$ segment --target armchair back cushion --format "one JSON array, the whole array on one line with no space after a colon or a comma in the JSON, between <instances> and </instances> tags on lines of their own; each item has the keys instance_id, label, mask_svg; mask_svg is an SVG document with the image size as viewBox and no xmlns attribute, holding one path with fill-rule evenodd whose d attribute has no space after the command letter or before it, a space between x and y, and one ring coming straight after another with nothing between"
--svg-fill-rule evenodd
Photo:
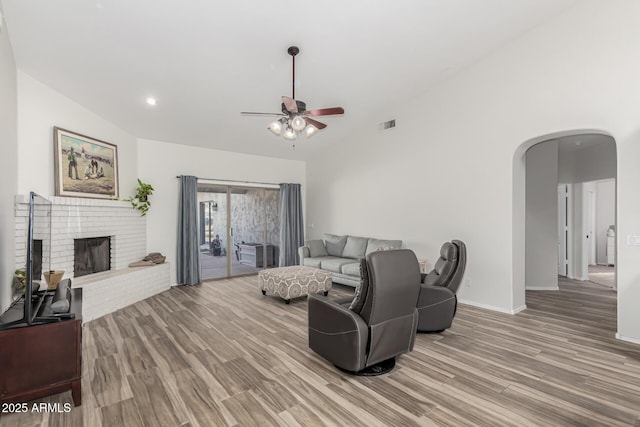
<instances>
[{"instance_id":1,"label":"armchair back cushion","mask_svg":"<svg viewBox=\"0 0 640 427\"><path fill-rule=\"evenodd\" d=\"M365 322L370 325L381 323L394 318L412 314L420 288L420 281L421 277L418 262L414 252L408 249L379 251L369 254L366 258L368 265L368 280L369 284L364 306L359 313Z\"/></svg>"},{"instance_id":2,"label":"armchair back cushion","mask_svg":"<svg viewBox=\"0 0 640 427\"><path fill-rule=\"evenodd\" d=\"M440 252L440 257L436 262L433 270L427 274L424 280L424 284L432 286L443 286L448 284L455 269L458 263L458 247L451 242L445 242L442 246Z\"/></svg>"}]
</instances>

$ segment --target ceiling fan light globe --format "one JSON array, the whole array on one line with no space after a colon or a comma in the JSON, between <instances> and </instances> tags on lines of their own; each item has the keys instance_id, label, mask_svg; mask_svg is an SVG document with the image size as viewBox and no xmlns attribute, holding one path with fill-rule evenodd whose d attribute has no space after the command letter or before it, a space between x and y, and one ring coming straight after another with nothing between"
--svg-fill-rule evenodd
<instances>
[{"instance_id":1,"label":"ceiling fan light globe","mask_svg":"<svg viewBox=\"0 0 640 427\"><path fill-rule=\"evenodd\" d=\"M291 127L287 127L283 133L282 135L285 139L290 140L295 140L296 138L296 133Z\"/></svg>"},{"instance_id":2,"label":"ceiling fan light globe","mask_svg":"<svg viewBox=\"0 0 640 427\"><path fill-rule=\"evenodd\" d=\"M276 120L269 124L268 128L274 135L280 136L282 133L282 124L280 121Z\"/></svg>"},{"instance_id":3,"label":"ceiling fan light globe","mask_svg":"<svg viewBox=\"0 0 640 427\"><path fill-rule=\"evenodd\" d=\"M307 138L309 138L316 134L318 132L318 128L312 125L308 125L305 130L305 135L306 133Z\"/></svg>"},{"instance_id":4,"label":"ceiling fan light globe","mask_svg":"<svg viewBox=\"0 0 640 427\"><path fill-rule=\"evenodd\" d=\"M307 125L306 121L300 116L297 116L292 119L291 124L291 128L296 131L302 131Z\"/></svg>"}]
</instances>

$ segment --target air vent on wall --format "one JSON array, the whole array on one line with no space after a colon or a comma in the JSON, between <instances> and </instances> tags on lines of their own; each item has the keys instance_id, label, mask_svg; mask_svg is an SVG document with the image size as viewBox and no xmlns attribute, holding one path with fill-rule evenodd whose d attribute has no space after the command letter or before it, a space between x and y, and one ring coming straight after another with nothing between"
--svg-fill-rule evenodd
<instances>
[{"instance_id":1,"label":"air vent on wall","mask_svg":"<svg viewBox=\"0 0 640 427\"><path fill-rule=\"evenodd\" d=\"M379 124L379 129L382 130L387 130L396 127L396 123L395 119L393 119Z\"/></svg>"}]
</instances>

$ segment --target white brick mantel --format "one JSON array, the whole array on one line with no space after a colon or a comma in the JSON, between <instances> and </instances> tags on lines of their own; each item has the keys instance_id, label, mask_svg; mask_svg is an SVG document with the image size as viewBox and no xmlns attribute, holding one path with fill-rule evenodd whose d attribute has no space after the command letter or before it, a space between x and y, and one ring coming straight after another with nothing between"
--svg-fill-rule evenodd
<instances>
[{"instance_id":1,"label":"white brick mantel","mask_svg":"<svg viewBox=\"0 0 640 427\"><path fill-rule=\"evenodd\" d=\"M46 197L52 202L51 213L51 264L44 263L43 268L65 271L64 278L72 278L72 287L83 287L83 322L89 321L161 292L170 288L169 273L170 269L168 263L150 267L129 268L129 264L142 259L147 255L146 220L129 202L109 200L56 197ZM74 239L79 239L110 236L111 246L111 270L104 272L73 278L74 270ZM24 268L26 261L26 232L28 221L29 195L17 195L15 199L16 243L16 268Z\"/></svg>"},{"instance_id":2,"label":"white brick mantel","mask_svg":"<svg viewBox=\"0 0 640 427\"><path fill-rule=\"evenodd\" d=\"M139 261L147 255L146 240L146 221L137 210L133 209L129 202L109 200L59 197L47 197L52 202L51 221L51 257L50 268L54 270L65 270L64 278L72 278L74 265L73 253L75 239L111 236L111 270L126 269L131 262ZM29 199L28 195L17 195L15 200L16 224L16 268L25 268L26 233Z\"/></svg>"}]
</instances>

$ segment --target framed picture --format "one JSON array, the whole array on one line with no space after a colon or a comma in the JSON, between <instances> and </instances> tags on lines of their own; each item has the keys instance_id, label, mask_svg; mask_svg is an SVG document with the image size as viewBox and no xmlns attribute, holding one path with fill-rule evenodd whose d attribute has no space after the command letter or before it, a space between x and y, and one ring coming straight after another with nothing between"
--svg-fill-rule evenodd
<instances>
[{"instance_id":1,"label":"framed picture","mask_svg":"<svg viewBox=\"0 0 640 427\"><path fill-rule=\"evenodd\" d=\"M119 197L118 174L117 146L112 144L56 127L54 127L55 177L55 196L63 196L110 199Z\"/></svg>"}]
</instances>

